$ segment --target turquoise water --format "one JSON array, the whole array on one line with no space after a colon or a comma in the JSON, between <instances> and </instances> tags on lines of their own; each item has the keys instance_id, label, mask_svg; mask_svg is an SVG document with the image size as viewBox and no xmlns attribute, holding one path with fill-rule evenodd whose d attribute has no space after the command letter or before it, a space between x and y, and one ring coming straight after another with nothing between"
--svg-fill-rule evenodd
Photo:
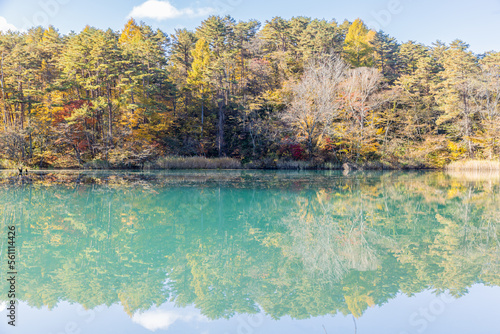
<instances>
[{"instance_id":1,"label":"turquoise water","mask_svg":"<svg viewBox=\"0 0 500 334\"><path fill-rule=\"evenodd\" d=\"M430 173L360 173L346 175L336 172L270 172L228 171L210 172L180 171L143 173L123 172L41 172L21 182L13 173L0 172L1 258L0 333L340 333L500 333L500 189L498 177L485 175ZM8 226L16 226L16 236L16 328L8 325L7 310L9 290L7 260Z\"/></svg>"}]
</instances>

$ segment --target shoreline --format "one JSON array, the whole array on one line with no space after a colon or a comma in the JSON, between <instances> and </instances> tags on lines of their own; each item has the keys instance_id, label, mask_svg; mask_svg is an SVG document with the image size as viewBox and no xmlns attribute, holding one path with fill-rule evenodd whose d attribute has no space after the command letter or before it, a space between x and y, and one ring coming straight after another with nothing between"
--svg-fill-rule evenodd
<instances>
[{"instance_id":1,"label":"shoreline","mask_svg":"<svg viewBox=\"0 0 500 334\"><path fill-rule=\"evenodd\" d=\"M270 158L242 162L240 159L224 157L220 158L208 158L200 156L185 157L177 156L166 156L157 158L153 160L140 163L126 163L122 161L110 162L102 160L95 160L78 165L56 166L45 165L41 167L35 164L16 163L12 161L4 160L2 165L0 162L0 170L17 170L21 169L36 170L330 170L347 171L370 170L386 170L390 171L405 170L441 170L445 167L432 166L421 163L407 164L376 161L366 161L361 163L357 163L348 161L344 162L331 162L316 158L307 161L303 160L274 159Z\"/></svg>"},{"instance_id":2,"label":"shoreline","mask_svg":"<svg viewBox=\"0 0 500 334\"><path fill-rule=\"evenodd\" d=\"M158 171L179 171L183 170L202 171L282 171L344 171L347 169L341 168L323 168L319 167L303 168L269 168L253 167L231 168L126 168L120 167L112 168L114 167L106 168L81 168L70 167L66 168L28 168L28 173L59 171L133 171L137 172ZM389 167L383 168L362 168L352 169L348 171L354 171L443 171L447 168L429 167L410 167L398 168L394 167L390 168ZM0 171L8 171L17 172L17 168L0 168Z\"/></svg>"},{"instance_id":3,"label":"shoreline","mask_svg":"<svg viewBox=\"0 0 500 334\"><path fill-rule=\"evenodd\" d=\"M342 171L346 172L363 171L464 171L493 172L500 171L500 161L492 160L463 160L452 162L441 167L418 164L405 165L376 161L370 161L357 164L352 162L336 163L313 160L309 161L276 160L266 159L243 163L239 159L229 158L182 157L169 156L159 158L154 161L146 162L141 165L119 163L111 163L104 161L93 161L86 163L81 166L53 167L38 168L15 163L10 161L6 164L0 165L0 171L23 171L23 176L26 171L30 172L39 171L115 171L119 170L126 171L154 171L177 170L244 170L285 171Z\"/></svg>"},{"instance_id":4,"label":"shoreline","mask_svg":"<svg viewBox=\"0 0 500 334\"><path fill-rule=\"evenodd\" d=\"M438 179L449 178L466 182L487 181L497 183L500 179L500 171L490 172L461 172L442 170L361 170L349 172L337 170L268 170L258 169L192 170L122 170L113 169L106 170L54 169L52 170L34 170L23 176L18 175L16 170L0 170L0 188L12 186L16 187L33 186L49 186L58 185L75 187L92 185L118 187L138 187L152 192L156 187L173 186L192 186L197 187L228 186L266 188L267 186L301 188L316 184L322 187L328 187L339 182L360 179L385 178L394 179L413 177L429 177ZM265 185L261 182L266 179Z\"/></svg>"}]
</instances>

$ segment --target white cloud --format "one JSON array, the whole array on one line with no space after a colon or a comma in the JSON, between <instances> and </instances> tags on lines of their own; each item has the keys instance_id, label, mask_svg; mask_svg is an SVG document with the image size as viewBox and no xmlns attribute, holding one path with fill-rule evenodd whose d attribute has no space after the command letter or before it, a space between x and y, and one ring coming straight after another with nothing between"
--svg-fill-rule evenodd
<instances>
[{"instance_id":1,"label":"white cloud","mask_svg":"<svg viewBox=\"0 0 500 334\"><path fill-rule=\"evenodd\" d=\"M138 324L151 331L162 330L166 330L174 323L178 320L186 322L199 321L206 321L206 318L202 316L198 313L190 312L182 312L178 311L166 310L156 309L158 310L147 311L143 313L135 313L132 317L132 321Z\"/></svg>"},{"instance_id":2,"label":"white cloud","mask_svg":"<svg viewBox=\"0 0 500 334\"><path fill-rule=\"evenodd\" d=\"M190 8L190 7L179 9L176 8L167 0L162 1L158 0L147 0L147 1L138 6L134 7L128 17L139 18L150 18L158 20L172 19L182 17L196 17L209 15L214 13L217 11L214 9L209 7L197 8Z\"/></svg>"},{"instance_id":3,"label":"white cloud","mask_svg":"<svg viewBox=\"0 0 500 334\"><path fill-rule=\"evenodd\" d=\"M15 26L7 22L7 21L4 17L0 16L0 31L2 32L6 32L9 30L15 31L18 30Z\"/></svg>"}]
</instances>

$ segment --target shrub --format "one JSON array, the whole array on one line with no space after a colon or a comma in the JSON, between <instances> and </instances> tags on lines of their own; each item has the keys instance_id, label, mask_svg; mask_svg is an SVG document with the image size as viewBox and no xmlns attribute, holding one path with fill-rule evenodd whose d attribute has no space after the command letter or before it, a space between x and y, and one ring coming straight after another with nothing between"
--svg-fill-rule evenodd
<instances>
[{"instance_id":1,"label":"shrub","mask_svg":"<svg viewBox=\"0 0 500 334\"><path fill-rule=\"evenodd\" d=\"M83 168L88 169L106 169L110 168L110 164L104 160L96 159L89 162L83 164Z\"/></svg>"},{"instance_id":2,"label":"shrub","mask_svg":"<svg viewBox=\"0 0 500 334\"><path fill-rule=\"evenodd\" d=\"M0 169L12 169L16 168L16 163L15 165L14 161L6 159L0 159Z\"/></svg>"},{"instance_id":3,"label":"shrub","mask_svg":"<svg viewBox=\"0 0 500 334\"><path fill-rule=\"evenodd\" d=\"M307 159L307 154L305 149L301 144L289 141L290 140L284 140L286 141L282 142L277 152L279 157L286 158L288 157L294 159L292 160L300 161L298 160L303 161Z\"/></svg>"}]
</instances>

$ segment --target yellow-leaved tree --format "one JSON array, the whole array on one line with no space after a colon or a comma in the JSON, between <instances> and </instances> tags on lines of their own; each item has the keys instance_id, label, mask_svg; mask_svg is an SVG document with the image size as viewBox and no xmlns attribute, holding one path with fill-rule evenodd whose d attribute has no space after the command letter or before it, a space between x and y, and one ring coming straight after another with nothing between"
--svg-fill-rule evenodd
<instances>
[{"instance_id":1,"label":"yellow-leaved tree","mask_svg":"<svg viewBox=\"0 0 500 334\"><path fill-rule=\"evenodd\" d=\"M371 66L373 62L372 54L373 50L372 42L375 38L376 32L368 29L361 19L356 19L350 26L345 38L344 47L345 58L352 66L356 67Z\"/></svg>"},{"instance_id":2,"label":"yellow-leaved tree","mask_svg":"<svg viewBox=\"0 0 500 334\"><path fill-rule=\"evenodd\" d=\"M201 102L201 114L200 137L200 141L202 143L204 127L204 114L205 100L207 99L210 89L208 79L210 76L210 71L209 67L211 56L208 43L204 38L200 38L191 53L193 58L191 69L188 73L187 81Z\"/></svg>"}]
</instances>

